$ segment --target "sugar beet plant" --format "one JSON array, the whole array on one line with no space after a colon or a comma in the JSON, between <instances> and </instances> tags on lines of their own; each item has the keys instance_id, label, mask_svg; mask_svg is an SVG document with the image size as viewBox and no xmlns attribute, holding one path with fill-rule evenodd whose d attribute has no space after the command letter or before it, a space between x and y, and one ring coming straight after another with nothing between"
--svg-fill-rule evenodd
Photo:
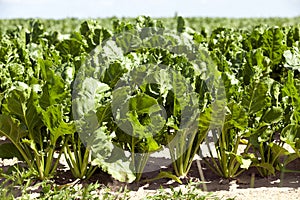
<instances>
[{"instance_id":1,"label":"sugar beet plant","mask_svg":"<svg viewBox=\"0 0 300 200\"><path fill-rule=\"evenodd\" d=\"M92 46L97 44L90 44L90 40L96 37L94 31L86 36L82 30L82 34L75 32L70 36L62 40L58 37L67 37L59 35L57 32L46 32L42 24L37 21L31 22L29 30L22 29L3 36L1 41L2 52L1 75L1 94L3 99L1 113L1 133L7 137L12 143L1 145L2 151L7 152L8 148L11 152L19 152L19 158L25 160L29 168L35 170L39 179L51 178L54 175L61 156L64 152L68 163L75 177L82 178L91 175L87 172L94 170L87 170L89 166L88 151L81 143L80 138L75 135L76 130L71 111L71 107L72 95L71 97L72 84L76 71L80 66L86 56L88 51ZM100 32L99 30L97 42L101 41Z\"/></svg>"},{"instance_id":2,"label":"sugar beet plant","mask_svg":"<svg viewBox=\"0 0 300 200\"><path fill-rule=\"evenodd\" d=\"M168 32L160 24L144 18L139 18L136 25L124 24L115 25L116 31L127 30L118 34L94 51L91 55L91 59L85 63L78 74L75 85L77 91L74 100L74 111L79 119L79 123L85 127L82 131L87 138L97 134L98 130L104 127L115 136L106 137L112 142L107 144L107 149L102 146L93 146L93 141L87 140L97 157L93 161L117 176L122 180L131 180L133 174L139 181L150 154L161 149L163 145L167 146L170 152L176 176L185 176L188 172L195 154L198 150L200 144L208 131L210 110L209 93L206 82L210 78L213 83L215 75L219 75L212 65L208 67L196 56L205 54L189 40L183 36ZM200 117L207 119L199 130ZM93 83L95 87L87 88L87 82ZM126 150L130 155L126 157L125 152ZM92 125L85 124L89 121Z\"/></svg>"},{"instance_id":3,"label":"sugar beet plant","mask_svg":"<svg viewBox=\"0 0 300 200\"><path fill-rule=\"evenodd\" d=\"M13 28L0 29L0 134L5 136L11 143L0 144L0 158L17 157L26 163L39 179L47 179L55 175L61 156L64 156L71 171L76 178L89 178L98 167L112 175L116 179L126 182L139 181L151 154L166 147L170 154L175 175L179 177L187 176L194 157L207 134L211 132L214 138L216 156L210 148L211 158L203 158L214 172L226 178L235 177L251 166L255 166L263 177L274 174L276 170L284 169L286 164L299 157L299 104L300 100L299 81L300 62L299 43L299 25L288 27L277 27L259 26L246 29L237 29L218 27L211 32L203 29L199 32L186 26L183 18L177 17L177 27L171 27L176 31L168 30L161 21L139 16L130 22L115 20L104 28L95 21L84 22L76 29L68 33L64 30L49 30L37 19ZM291 153L284 149L284 144L290 145L295 152ZM175 177L163 171L159 177Z\"/></svg>"},{"instance_id":4,"label":"sugar beet plant","mask_svg":"<svg viewBox=\"0 0 300 200\"><path fill-rule=\"evenodd\" d=\"M294 115L297 108L296 104L299 91L295 86L298 76L299 70L291 61L291 57L295 61L298 55L295 51L293 45L299 46L299 32L290 30L287 33L285 28L265 28L260 26L255 28L250 32L241 33L231 29L220 28L214 31L210 39L209 46L213 58L218 63L218 67L222 74L227 96L226 116L222 129L217 130L213 130L215 145L217 154L217 158L207 163L218 175L225 177L234 177L236 176L251 166L256 166L262 176L267 176L275 173L276 170L280 170L283 166L297 157L295 154L290 154L283 147L283 141L287 141L286 133L289 132L290 142L287 142L295 149L295 145L298 137L297 132L294 128L295 119ZM286 162L280 163L279 158L287 156ZM246 144L240 153L241 143ZM213 156L212 150L210 151L211 158ZM295 52L292 56L291 52Z\"/></svg>"},{"instance_id":5,"label":"sugar beet plant","mask_svg":"<svg viewBox=\"0 0 300 200\"><path fill-rule=\"evenodd\" d=\"M66 74L64 79L54 71L59 70L63 73L67 68L61 68L57 69L56 66L61 64L57 59L59 56L56 51L51 52L51 57L46 49L53 45L51 40L42 40L43 37L52 37L53 35L44 35L43 28L41 24L37 22L32 22L30 31L19 30L11 34L4 35L1 40L2 57L1 66L1 91L3 100L1 106L1 133L5 136L12 142L1 147L2 151L7 150L14 152L18 151L20 155L19 158L25 160L29 168L35 169L38 178L43 179L50 177L55 174L59 159L62 154L62 149L55 149L62 144L62 136L69 134L73 134L75 130L75 126L69 119L69 107L71 100L70 89L70 84L65 84L67 79L73 79ZM59 153L56 160L54 156L55 152Z\"/></svg>"}]
</instances>

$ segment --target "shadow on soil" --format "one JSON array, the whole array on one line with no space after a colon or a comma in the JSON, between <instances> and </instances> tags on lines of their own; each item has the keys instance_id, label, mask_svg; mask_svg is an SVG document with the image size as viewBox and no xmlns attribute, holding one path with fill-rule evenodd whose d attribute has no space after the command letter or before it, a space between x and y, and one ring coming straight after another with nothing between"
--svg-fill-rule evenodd
<instances>
[{"instance_id":1,"label":"shadow on soil","mask_svg":"<svg viewBox=\"0 0 300 200\"><path fill-rule=\"evenodd\" d=\"M250 188L271 187L279 187L300 188L300 173L292 172L283 172L285 173L278 172L273 176L266 178L260 176L256 168L251 168L236 178L230 180L221 178L217 175L212 172L204 163L202 163L203 173L204 173L206 186L208 191L230 190L231 187L238 188ZM169 179L161 179L147 183L147 179L153 178L157 176L160 170L157 170L152 172L144 173L140 182L138 183L126 184L115 180L109 175L105 173L98 169L92 177L88 180L81 181L81 183L86 184L98 182L109 187L114 191L118 191L126 186L128 189L136 191L141 187L148 190L155 190L161 188L165 188L176 187L180 184ZM199 172L196 162L194 162L187 177L182 181L184 185L191 182L195 183L199 183L199 188L203 189L203 183L200 179ZM67 184L71 182L75 181L70 171L59 171L59 172L55 180L56 184ZM287 169L292 170L300 171L300 159L297 159L286 166ZM160 158L152 158L151 165L145 166L150 167L156 164L161 163L166 162ZM172 166L165 166L163 170L168 171L172 171ZM251 176L254 181L252 187L251 186Z\"/></svg>"}]
</instances>

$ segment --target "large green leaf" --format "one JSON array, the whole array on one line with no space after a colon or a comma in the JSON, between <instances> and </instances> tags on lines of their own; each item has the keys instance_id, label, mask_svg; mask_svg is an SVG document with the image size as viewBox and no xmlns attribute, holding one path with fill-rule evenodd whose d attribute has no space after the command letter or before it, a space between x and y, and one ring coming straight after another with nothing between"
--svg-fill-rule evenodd
<instances>
[{"instance_id":1,"label":"large green leaf","mask_svg":"<svg viewBox=\"0 0 300 200\"><path fill-rule=\"evenodd\" d=\"M69 57L67 56L77 56L81 53L82 49L81 49L82 44L77 40L73 39L65 39L56 46L56 48L60 53L61 56L66 59Z\"/></svg>"},{"instance_id":2,"label":"large green leaf","mask_svg":"<svg viewBox=\"0 0 300 200\"><path fill-rule=\"evenodd\" d=\"M282 29L278 27L274 27L266 29L262 36L262 41L263 45L262 47L267 56L270 58L274 66L278 64L282 61L282 57L283 53L286 48L286 47L284 39L284 33Z\"/></svg>"},{"instance_id":3,"label":"large green leaf","mask_svg":"<svg viewBox=\"0 0 300 200\"><path fill-rule=\"evenodd\" d=\"M300 36L299 31L299 27L295 26L294 26L290 27L290 28L287 34L286 33L287 45L288 47L297 46L297 42L299 41Z\"/></svg>"},{"instance_id":4,"label":"large green leaf","mask_svg":"<svg viewBox=\"0 0 300 200\"><path fill-rule=\"evenodd\" d=\"M20 146L20 143L21 139L25 137L28 133L26 130L26 128L23 124L19 124L16 120L13 120L10 116L6 115L0 115L0 133L6 137L16 146Z\"/></svg>"},{"instance_id":5,"label":"large green leaf","mask_svg":"<svg viewBox=\"0 0 300 200\"><path fill-rule=\"evenodd\" d=\"M242 79L242 85L248 85L253 81L257 81L263 78L266 74L270 72L270 59L264 55L264 51L260 48L249 52L246 52L245 58L247 62L243 65L244 67L240 78L238 73L236 76L240 79Z\"/></svg>"},{"instance_id":6,"label":"large green leaf","mask_svg":"<svg viewBox=\"0 0 300 200\"><path fill-rule=\"evenodd\" d=\"M23 160L23 158L18 149L13 143L2 143L4 144L0 144L0 158L8 159L9 158L13 158L15 157L19 159L17 160Z\"/></svg>"},{"instance_id":7,"label":"large green leaf","mask_svg":"<svg viewBox=\"0 0 300 200\"><path fill-rule=\"evenodd\" d=\"M14 156L15 156L21 159L20 160L24 158L26 162L30 162L29 158L30 159L31 155L27 155L24 150L23 146L22 141L28 134L28 133L25 126L24 125L19 123L11 117L7 115L0 115L0 135L2 135L9 139L11 143L7 144L2 144L0 148L0 157L5 158L5 157ZM19 155L21 154L22 156Z\"/></svg>"},{"instance_id":8,"label":"large green leaf","mask_svg":"<svg viewBox=\"0 0 300 200\"><path fill-rule=\"evenodd\" d=\"M94 20L94 23L89 22L89 23L86 21L80 25L80 33L83 37L84 38L86 43L87 43L87 47L85 47L87 52L91 52L93 50L98 46L96 45L101 45L102 42L107 40L111 35L108 30L105 29L100 27L99 24L97 24Z\"/></svg>"},{"instance_id":9,"label":"large green leaf","mask_svg":"<svg viewBox=\"0 0 300 200\"><path fill-rule=\"evenodd\" d=\"M126 71L127 73L127 69L125 68L123 63L115 62L111 64L110 63L107 67L105 71L103 79L102 78L103 82L104 83L108 84L111 88L114 88L115 85L119 80Z\"/></svg>"},{"instance_id":10,"label":"large green leaf","mask_svg":"<svg viewBox=\"0 0 300 200\"><path fill-rule=\"evenodd\" d=\"M20 85L20 86L15 89L12 90L7 96L5 100L3 105L5 112L6 113L19 120L25 126L26 126L32 139L33 139L37 142L42 141L40 140L41 136L39 128L40 129L43 125L40 115L37 110L37 103L38 105L37 99L37 95L31 88L23 86Z\"/></svg>"},{"instance_id":11,"label":"large green leaf","mask_svg":"<svg viewBox=\"0 0 300 200\"><path fill-rule=\"evenodd\" d=\"M298 124L300 121L300 91L299 89L300 83L298 79L294 79L294 73L293 71L289 71L285 81L284 87L282 89L282 94L285 106L287 106L287 113L289 117L290 118L286 117L286 119L288 119L293 123ZM287 123L290 123L288 120Z\"/></svg>"},{"instance_id":12,"label":"large green leaf","mask_svg":"<svg viewBox=\"0 0 300 200\"><path fill-rule=\"evenodd\" d=\"M135 175L130 167L131 162L129 158L124 155L124 151L117 146L113 144L111 133L107 130L108 126L112 130L112 120L113 120L111 103L104 100L110 97L110 88L108 85L90 77L89 77L82 80L82 82L76 86L77 90L74 98L73 99L73 113L76 120L76 127L82 141L86 146L87 148L91 148L92 154L92 165L98 166L108 173L112 175L113 178L123 182L131 182L135 180ZM124 103L121 98L116 98L117 105ZM120 93L120 91L116 93L116 94L127 97L127 93Z\"/></svg>"},{"instance_id":13,"label":"large green leaf","mask_svg":"<svg viewBox=\"0 0 300 200\"><path fill-rule=\"evenodd\" d=\"M151 114L155 112L157 112L161 110L160 106L158 104L157 100L150 96L145 94L139 94L134 97L130 99L129 106L130 111L131 111L135 110L138 115L147 114Z\"/></svg>"},{"instance_id":14,"label":"large green leaf","mask_svg":"<svg viewBox=\"0 0 300 200\"><path fill-rule=\"evenodd\" d=\"M283 116L283 108L279 107L278 107L272 106L274 107L269 108L265 111L264 112L263 117L262 115L261 121L269 125L275 123L280 122L278 121L282 120Z\"/></svg>"},{"instance_id":15,"label":"large green leaf","mask_svg":"<svg viewBox=\"0 0 300 200\"><path fill-rule=\"evenodd\" d=\"M42 111L43 121L46 126L49 130L51 134L51 136L50 138L52 142L54 142L60 137L67 134L71 134L75 133L75 125L72 121L68 123L64 121L63 114L63 107L60 105L52 105L48 107L46 111Z\"/></svg>"},{"instance_id":16,"label":"large green leaf","mask_svg":"<svg viewBox=\"0 0 300 200\"><path fill-rule=\"evenodd\" d=\"M90 134L90 138L94 138L90 141L90 145L93 153L92 156L93 156L92 165L96 165L100 167L105 171L110 174L116 179L123 182L129 182L129 183L133 182L136 178L135 174L132 170L130 166L131 166L131 162L129 158L125 156L124 151L116 145L112 144L112 138L109 134L106 127L99 127Z\"/></svg>"},{"instance_id":17,"label":"large green leaf","mask_svg":"<svg viewBox=\"0 0 300 200\"><path fill-rule=\"evenodd\" d=\"M245 109L246 111L249 115L257 113L259 111L263 110L268 104L270 100L270 98L268 95L270 84L269 82L272 81L269 79L264 79L258 82L252 82L249 86L245 88L244 93L244 95L242 99L242 105Z\"/></svg>"},{"instance_id":18,"label":"large green leaf","mask_svg":"<svg viewBox=\"0 0 300 200\"><path fill-rule=\"evenodd\" d=\"M86 114L90 112L91 111L96 112L96 108L103 106L105 107L107 105L102 105L103 101L104 98L109 96L109 92L110 88L107 84L101 82L93 78L85 78L81 83L75 86L76 87L77 87L73 94L73 103L72 101L73 113L74 117L76 120L82 118Z\"/></svg>"},{"instance_id":19,"label":"large green leaf","mask_svg":"<svg viewBox=\"0 0 300 200\"><path fill-rule=\"evenodd\" d=\"M71 91L70 86L67 81L64 80L60 75L56 74L54 70L53 69L49 69L49 64L44 63L39 65L41 66L42 77L45 82L42 89L43 91L39 101L40 106L45 110L48 106L56 104L65 104L66 106L70 104L71 102L71 98L70 93Z\"/></svg>"},{"instance_id":20,"label":"large green leaf","mask_svg":"<svg viewBox=\"0 0 300 200\"><path fill-rule=\"evenodd\" d=\"M244 108L239 104L233 101L230 101L228 104L228 110L225 119L224 127L228 130L235 128L243 131L244 130L247 128L248 124L248 117L246 112Z\"/></svg>"},{"instance_id":21,"label":"large green leaf","mask_svg":"<svg viewBox=\"0 0 300 200\"><path fill-rule=\"evenodd\" d=\"M142 151L146 152L151 151L149 152L159 149L159 145L157 143L152 137L159 132L163 128L165 124L165 119L160 115L161 108L158 103L156 99L145 94L138 94L127 100L129 100L127 105L125 104L124 106L128 106L128 113L122 115L126 118L121 118L119 122L119 127L123 130L125 134L131 135L132 137L136 137L137 141L142 141L143 139L146 143L146 145L141 145L143 146Z\"/></svg>"}]
</instances>

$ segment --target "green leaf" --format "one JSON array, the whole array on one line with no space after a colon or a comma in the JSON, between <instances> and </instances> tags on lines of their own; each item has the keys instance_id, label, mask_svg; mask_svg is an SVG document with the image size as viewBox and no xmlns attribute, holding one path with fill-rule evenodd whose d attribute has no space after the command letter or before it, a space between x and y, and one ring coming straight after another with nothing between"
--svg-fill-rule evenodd
<instances>
[{"instance_id":1,"label":"green leaf","mask_svg":"<svg viewBox=\"0 0 300 200\"><path fill-rule=\"evenodd\" d=\"M291 146L296 152L297 153L300 155L300 126L296 124L289 124L289 125L285 127L282 131L280 136L281 140L285 142Z\"/></svg>"},{"instance_id":2,"label":"green leaf","mask_svg":"<svg viewBox=\"0 0 300 200\"><path fill-rule=\"evenodd\" d=\"M150 96L145 94L139 94L129 99L129 111L127 115L129 118L125 120L129 122L133 132L128 134L133 134L134 137L141 139L145 138L147 142L148 146L148 151L153 151L158 149L159 145L153 140L153 136L159 132L163 128L165 124L165 120L159 112L161 108L158 104L157 100Z\"/></svg>"},{"instance_id":3,"label":"green leaf","mask_svg":"<svg viewBox=\"0 0 300 200\"><path fill-rule=\"evenodd\" d=\"M253 164L253 166L265 169L269 172L267 173L270 174L274 175L275 173L275 169L273 165L269 163L256 163L258 164Z\"/></svg>"},{"instance_id":4,"label":"green leaf","mask_svg":"<svg viewBox=\"0 0 300 200\"><path fill-rule=\"evenodd\" d=\"M22 143L23 143L29 146L32 151L34 151L35 155L38 155L38 157L42 157L43 152L42 154L42 152L38 150L36 143L32 140L30 139L24 138L23 140L22 138Z\"/></svg>"},{"instance_id":5,"label":"green leaf","mask_svg":"<svg viewBox=\"0 0 300 200\"><path fill-rule=\"evenodd\" d=\"M295 47L293 48L293 52L290 50L288 50L284 51L283 55L285 59L286 63L285 62L284 67L291 68L292 70L296 70L300 71L300 53L297 47Z\"/></svg>"},{"instance_id":6,"label":"green leaf","mask_svg":"<svg viewBox=\"0 0 300 200\"><path fill-rule=\"evenodd\" d=\"M270 96L269 98L268 93L270 85L269 86L270 79L264 79L256 83L257 82L252 82L245 90L245 95L242 100L242 104L246 111L249 115L257 113L257 112L262 110L267 106L269 101L270 101Z\"/></svg>"},{"instance_id":7,"label":"green leaf","mask_svg":"<svg viewBox=\"0 0 300 200\"><path fill-rule=\"evenodd\" d=\"M286 165L295 160L299 158L300 156L298 153L290 153L286 156L288 157L284 160L284 165Z\"/></svg>"},{"instance_id":8,"label":"green leaf","mask_svg":"<svg viewBox=\"0 0 300 200\"><path fill-rule=\"evenodd\" d=\"M224 127L229 130L233 128L237 128L240 130L244 130L247 128L248 124L248 118L247 114L242 106L233 101L230 101L228 104L228 109L227 113L225 117L225 122Z\"/></svg>"},{"instance_id":9,"label":"green leaf","mask_svg":"<svg viewBox=\"0 0 300 200\"><path fill-rule=\"evenodd\" d=\"M122 182L126 182L131 183L136 179L135 174L131 169L131 160L124 155L124 151L117 146L112 143L112 138L105 127L100 127L94 131L90 136L91 140L90 141L90 145L93 153L92 156L93 156L92 165L96 165L102 168L102 170L112 175L116 179Z\"/></svg>"},{"instance_id":10,"label":"green leaf","mask_svg":"<svg viewBox=\"0 0 300 200\"><path fill-rule=\"evenodd\" d=\"M175 181L180 184L182 184L182 181L175 175L170 172L166 171L160 171L160 172L156 177L149 179L144 180L144 182L150 182L155 181L157 180L166 178L171 179Z\"/></svg>"},{"instance_id":11,"label":"green leaf","mask_svg":"<svg viewBox=\"0 0 300 200\"><path fill-rule=\"evenodd\" d=\"M208 108L203 111L205 112L200 113L199 120L199 131L202 133L206 133L209 129L213 122L212 121L212 111L211 107L208 107ZM217 126L220 124L212 124Z\"/></svg>"},{"instance_id":12,"label":"green leaf","mask_svg":"<svg viewBox=\"0 0 300 200\"><path fill-rule=\"evenodd\" d=\"M51 134L51 138L50 136L51 141L55 143L58 138L64 135L68 134L72 134L76 131L74 122L73 121L68 123L65 122L63 117L63 113L62 109L63 109L62 105L51 105L53 106L49 106L46 111L42 111L42 115L43 117L42 119L44 123L49 130Z\"/></svg>"},{"instance_id":13,"label":"green leaf","mask_svg":"<svg viewBox=\"0 0 300 200\"><path fill-rule=\"evenodd\" d=\"M112 88L114 88L116 84L119 80L127 71L127 70L122 63L118 62L116 62L109 64L110 65L106 68L105 73L103 78L103 82L107 84Z\"/></svg>"},{"instance_id":14,"label":"green leaf","mask_svg":"<svg viewBox=\"0 0 300 200\"><path fill-rule=\"evenodd\" d=\"M134 97L130 99L129 104L129 109L132 111L136 111L138 115L145 114L149 114L160 111L161 109L159 105L158 104L157 100L150 96L146 94L139 94Z\"/></svg>"},{"instance_id":15,"label":"green leaf","mask_svg":"<svg viewBox=\"0 0 300 200\"><path fill-rule=\"evenodd\" d=\"M36 19L30 22L30 31L29 35L31 40L31 42L36 43L38 43L38 41L41 37L42 38L44 31L44 25L39 21L41 20Z\"/></svg>"},{"instance_id":16,"label":"green leaf","mask_svg":"<svg viewBox=\"0 0 300 200\"><path fill-rule=\"evenodd\" d=\"M27 106L26 104L29 98L30 98L31 90L26 83L18 82L17 85L8 92L5 97L6 97L3 104L4 112L10 113L10 115L12 115L16 117L24 122L26 121L25 118L24 113L26 112Z\"/></svg>"},{"instance_id":17,"label":"green leaf","mask_svg":"<svg viewBox=\"0 0 300 200\"><path fill-rule=\"evenodd\" d=\"M280 107L276 107L272 106L272 107L267 109L264 113L261 119L261 121L267 124L272 124L277 123L282 120L283 116L283 112L284 112L282 108Z\"/></svg>"},{"instance_id":18,"label":"green leaf","mask_svg":"<svg viewBox=\"0 0 300 200\"><path fill-rule=\"evenodd\" d=\"M24 158L24 159L28 158L31 156L29 155L24 154L23 148L21 140L27 136L28 134L27 130L26 132L26 128L23 124L19 124L15 119L14 121L12 117L5 115L0 115L0 135L2 135L4 136L11 141L16 148L17 148ZM27 159L26 161L27 162L31 162Z\"/></svg>"},{"instance_id":19,"label":"green leaf","mask_svg":"<svg viewBox=\"0 0 300 200\"><path fill-rule=\"evenodd\" d=\"M71 90L68 87L68 83L64 81L64 79L59 75L54 72L54 70L48 69L47 66L41 65L42 75L43 73L43 78L46 83L42 88L43 92L40 98L39 103L41 107L45 110L48 106L56 104L66 104L66 103L70 98L71 100L70 94Z\"/></svg>"},{"instance_id":20,"label":"green leaf","mask_svg":"<svg viewBox=\"0 0 300 200\"><path fill-rule=\"evenodd\" d=\"M263 45L262 47L265 53L271 60L274 66L278 64L282 61L282 57L283 53L286 48L286 46L284 43L284 33L282 29L278 27L274 27L266 29L262 36L262 41Z\"/></svg>"},{"instance_id":21,"label":"green leaf","mask_svg":"<svg viewBox=\"0 0 300 200\"><path fill-rule=\"evenodd\" d=\"M105 122L110 122L113 118L113 116L111 110L111 104L108 104L104 106L100 106L97 110L96 114L98 119L98 122L100 125Z\"/></svg>"},{"instance_id":22,"label":"green leaf","mask_svg":"<svg viewBox=\"0 0 300 200\"><path fill-rule=\"evenodd\" d=\"M97 80L89 77L90 78L86 78L82 81L81 85L77 85L76 94L74 94L75 98L73 98L72 106L73 108L73 113L75 120L79 119L83 117L91 111L97 112L96 111L97 107L105 106L101 109L107 109L105 105L101 105L104 98L110 95L109 94L110 87L108 85Z\"/></svg>"},{"instance_id":23,"label":"green leaf","mask_svg":"<svg viewBox=\"0 0 300 200\"><path fill-rule=\"evenodd\" d=\"M81 23L80 28L80 33L84 36L88 36L90 32L90 30L89 25L87 21L83 21L85 22Z\"/></svg>"},{"instance_id":24,"label":"green leaf","mask_svg":"<svg viewBox=\"0 0 300 200\"><path fill-rule=\"evenodd\" d=\"M98 157L92 161L92 165L98 166L101 167L102 170L105 171L109 174L111 174L113 178L122 182L132 183L136 178L135 174L130 170L130 161L126 162L120 159L119 160L115 160L112 162L106 162L102 160L98 159L100 158Z\"/></svg>"},{"instance_id":25,"label":"green leaf","mask_svg":"<svg viewBox=\"0 0 300 200\"><path fill-rule=\"evenodd\" d=\"M37 110L37 103L38 105L37 98L38 98L36 93L30 88L24 87L18 87L10 92L5 100L3 106L6 112L17 119L26 126L32 139L33 139L37 142L39 142L41 137L40 130L40 129L43 125L40 115Z\"/></svg>"},{"instance_id":26,"label":"green leaf","mask_svg":"<svg viewBox=\"0 0 300 200\"><path fill-rule=\"evenodd\" d=\"M74 56L72 57L79 56L81 52L81 46L82 44L77 40L70 38L72 39L66 39L59 43L56 47L56 48L60 53L61 56L66 59L69 57L67 56Z\"/></svg>"},{"instance_id":27,"label":"green leaf","mask_svg":"<svg viewBox=\"0 0 300 200\"><path fill-rule=\"evenodd\" d=\"M9 158L13 158L15 157L19 159L17 160L23 160L23 158L19 151L13 143L3 143L5 144L0 144L0 158L9 159Z\"/></svg>"},{"instance_id":28,"label":"green leaf","mask_svg":"<svg viewBox=\"0 0 300 200\"><path fill-rule=\"evenodd\" d=\"M144 144L143 151L152 151L159 148L159 145L153 140L153 136L159 132L164 126L166 122L161 112L161 108L158 103L156 99L146 94L142 93L135 95L132 97L128 96L127 87L123 87L113 92L113 99L117 101L113 101L113 112L116 111L115 118L119 128L120 128L125 132L122 134L127 134L136 137L137 141L145 140L145 141L148 146Z\"/></svg>"},{"instance_id":29,"label":"green leaf","mask_svg":"<svg viewBox=\"0 0 300 200\"><path fill-rule=\"evenodd\" d=\"M278 158L280 156L285 156L290 154L285 148L279 145L272 142L272 143L269 144L269 145L271 148L272 153L274 157L274 158Z\"/></svg>"}]
</instances>

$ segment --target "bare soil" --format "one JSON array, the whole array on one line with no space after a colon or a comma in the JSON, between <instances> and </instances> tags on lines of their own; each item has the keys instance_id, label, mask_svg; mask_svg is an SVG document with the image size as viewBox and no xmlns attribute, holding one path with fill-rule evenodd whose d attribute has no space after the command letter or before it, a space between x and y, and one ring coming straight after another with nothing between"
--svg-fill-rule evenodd
<instances>
[{"instance_id":1,"label":"bare soil","mask_svg":"<svg viewBox=\"0 0 300 200\"><path fill-rule=\"evenodd\" d=\"M232 198L238 200L269 199L276 199L280 200L284 199L295 200L300 200L300 173L294 172L278 172L274 175L266 178L260 176L256 168L253 167L243 173L236 178L232 179L225 179L221 178L215 174L203 163L201 163L203 172L205 177L205 182L201 181L198 168L195 160L188 175L183 181L183 184L187 184L190 182L198 183L198 189L203 191L203 195L212 192L214 197L219 197L223 199ZM81 181L85 184L96 182L101 183L109 187L114 191L118 191L126 186L131 191L130 193L132 198L137 200L155 193L160 188L170 189L171 187L177 189L185 189L180 184L169 179L160 179L153 182L148 182L147 179L154 178L160 171L156 171L143 174L141 181L138 183L126 184L115 180L109 175L99 170L88 181ZM67 184L76 180L72 178L70 171L60 171L56 179L57 184ZM287 169L292 170L300 171L300 159L297 159L286 166ZM157 163L163 163L167 161L160 160L163 158L157 158ZM172 166L168 166L165 170L172 171ZM208 190L204 191L204 183L207 189ZM251 179L253 180L251 185Z\"/></svg>"},{"instance_id":2,"label":"bare soil","mask_svg":"<svg viewBox=\"0 0 300 200\"><path fill-rule=\"evenodd\" d=\"M256 168L251 168L243 173L235 179L223 179L216 175L201 161L202 169L206 180L200 180L199 170L195 160L187 177L183 180L183 184L188 184L189 182L200 183L196 185L201 191L202 189L204 195L213 191L213 195L223 199L234 198L237 200L269 199L276 199L280 200L284 199L293 200L300 199L300 172L278 172L273 176L266 178L260 176ZM137 200L157 192L161 187L167 189L173 188L178 189L185 187L169 179L160 179L149 183L147 180L156 176L159 172L159 170L143 174L141 181L138 183L126 184L115 180L109 175L99 170L88 180L79 181L74 179L64 162L62 162L59 167L57 175L54 180L57 184L62 185L75 183L78 184L88 184L97 182L106 186L110 187L112 192L117 191L125 187L130 190L131 199ZM4 172L11 166L19 162L15 159L0 159L0 167ZM165 158L151 158L152 162L145 167L151 167L151 165L161 166L162 163L171 163ZM300 171L300 159L296 159L285 167L290 170ZM165 166L160 170L172 171L172 166ZM0 184L4 179L0 177ZM208 190L204 191L205 187Z\"/></svg>"}]
</instances>

